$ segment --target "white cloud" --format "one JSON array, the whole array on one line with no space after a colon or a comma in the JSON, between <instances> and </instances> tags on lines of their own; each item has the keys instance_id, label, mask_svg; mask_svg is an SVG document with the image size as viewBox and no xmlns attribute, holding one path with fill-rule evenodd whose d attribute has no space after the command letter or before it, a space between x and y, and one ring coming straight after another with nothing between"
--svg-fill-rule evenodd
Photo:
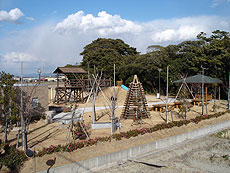
<instances>
[{"instance_id":1,"label":"white cloud","mask_svg":"<svg viewBox=\"0 0 230 173\"><path fill-rule=\"evenodd\" d=\"M61 21L55 23L47 22L30 29L14 32L4 39L0 39L0 45L3 56L7 63L0 63L1 69L9 69L9 63L14 71L15 62L26 61L29 67L34 67L35 74L38 67L47 67L48 72L54 71L57 66L63 66L67 64L73 64L82 60L80 54L83 50L83 47L100 37L107 38L121 39L131 46L137 48L138 51L145 53L147 47L151 45L159 44L164 46L170 44L176 44L182 41L187 40L196 39L197 34L201 32L205 32L209 34L216 29L228 31L229 29L229 19L227 19L215 16L203 16L189 17L161 20L155 20L141 23L124 19L118 15L112 15L105 12L100 12L96 17L91 14L85 14L81 11L70 15ZM47 72L45 68L43 71Z\"/></svg>"},{"instance_id":2,"label":"white cloud","mask_svg":"<svg viewBox=\"0 0 230 173\"><path fill-rule=\"evenodd\" d=\"M141 26L131 21L123 19L118 15L111 15L104 11L98 13L98 16L95 17L91 14L84 15L84 11L78 11L77 13L69 15L68 17L61 22L56 25L55 30L56 31L60 33L64 33L69 32L78 31L86 33L86 32L95 31L101 35L106 36L112 34L117 34L135 32L139 32L143 29L142 28Z\"/></svg>"},{"instance_id":3,"label":"white cloud","mask_svg":"<svg viewBox=\"0 0 230 173\"><path fill-rule=\"evenodd\" d=\"M21 10L17 8L10 10L9 12L1 10L0 13L0 22L3 21L12 22L16 23L14 22L18 22L19 19L23 16L25 15L21 12Z\"/></svg>"},{"instance_id":4,"label":"white cloud","mask_svg":"<svg viewBox=\"0 0 230 173\"><path fill-rule=\"evenodd\" d=\"M94 17L92 14L86 14L85 16L83 11L78 11L77 13L67 16L67 18L60 22L55 26L55 32L58 32L60 34L69 34L78 33L87 34L92 33L101 37L130 37L138 37L141 41L144 38L149 37L153 43L177 42L190 39L194 39L201 31L210 33L212 30L224 28L227 26L226 20L215 16L209 16L187 17L177 19L157 20L152 21L144 23L139 23L128 20L123 19L118 15L111 15L103 11L98 13L98 15Z\"/></svg>"},{"instance_id":5,"label":"white cloud","mask_svg":"<svg viewBox=\"0 0 230 173\"><path fill-rule=\"evenodd\" d=\"M199 18L193 17L195 18L185 18L173 20L165 20L164 23L165 23L164 27L161 28L161 30L153 33L151 39L155 42L161 43L166 42L175 42L187 40L195 39L198 34L202 31L202 32L206 32L210 33L210 32L214 30L214 25L208 25L211 24L213 19L215 19L215 17L197 17ZM168 23L168 26L165 24Z\"/></svg>"},{"instance_id":6,"label":"white cloud","mask_svg":"<svg viewBox=\"0 0 230 173\"><path fill-rule=\"evenodd\" d=\"M213 0L211 7L214 8L217 6L221 5L219 4L230 3L230 0Z\"/></svg>"},{"instance_id":7,"label":"white cloud","mask_svg":"<svg viewBox=\"0 0 230 173\"><path fill-rule=\"evenodd\" d=\"M32 17L24 17L28 20L33 21L36 20Z\"/></svg>"},{"instance_id":8,"label":"white cloud","mask_svg":"<svg viewBox=\"0 0 230 173\"><path fill-rule=\"evenodd\" d=\"M35 57L27 53L17 52L8 52L7 54L2 57L6 60L4 61L11 62L35 62L39 60Z\"/></svg>"}]
</instances>

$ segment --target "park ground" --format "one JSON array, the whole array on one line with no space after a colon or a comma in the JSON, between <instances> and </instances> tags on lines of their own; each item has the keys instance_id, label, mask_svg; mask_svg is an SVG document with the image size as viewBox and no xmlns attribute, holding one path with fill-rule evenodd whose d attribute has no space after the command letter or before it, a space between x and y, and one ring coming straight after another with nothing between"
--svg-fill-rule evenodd
<instances>
[{"instance_id":1,"label":"park ground","mask_svg":"<svg viewBox=\"0 0 230 173\"><path fill-rule=\"evenodd\" d=\"M171 136L180 134L210 125L228 120L230 120L230 115L226 113L226 114L220 117L206 120L204 120L198 124L191 123L186 126L178 127L174 127L170 129L166 129L128 139L124 139L120 141L102 142L94 146L86 147L79 150L76 150L70 153L55 153L36 158L36 167L37 171L45 170L49 168L46 164L47 160L54 159L56 156L56 164L52 167L60 166L87 159L101 155L140 145ZM29 148L35 148L36 151L40 150L44 147L48 147L51 145L64 145L73 140L69 132L69 125L62 124L61 122L56 122L48 124L46 120L42 120L30 124L28 134L28 144ZM129 129L137 129L151 127L157 124L165 122L165 113L150 110L150 117L143 120L142 124L133 123L133 119L121 119L122 128L115 133L131 130ZM111 129L102 129L96 130L88 129L91 138L107 136L111 135ZM194 118L201 114L201 106L194 105L188 113L188 119ZM109 117L108 115L109 109L107 108L103 110L97 111L97 116L100 117L99 122L109 122ZM121 106L124 105L126 95L126 91L122 89L118 89L117 106ZM33 172L33 160L29 159L24 165L21 171L24 172ZM217 108L217 112L221 112L226 110L227 102L222 100L216 100ZM84 122L89 128L92 121L91 112L84 113ZM16 138L17 130L11 131L8 137L11 145L16 144ZM107 106L107 104L100 92L96 101L96 106ZM149 105L155 102L161 101L153 95L146 95L146 98ZM173 109L173 117L175 121L183 119L182 118L179 113L179 109ZM214 100L208 103L208 113L213 114L213 110ZM108 89L103 92L109 98L113 91L112 89ZM122 107L116 108L116 116L120 117L122 111ZM86 107L90 107L91 103L86 104L79 104L78 108ZM0 134L1 139L4 134ZM169 121L171 121L171 117L169 117Z\"/></svg>"}]
</instances>

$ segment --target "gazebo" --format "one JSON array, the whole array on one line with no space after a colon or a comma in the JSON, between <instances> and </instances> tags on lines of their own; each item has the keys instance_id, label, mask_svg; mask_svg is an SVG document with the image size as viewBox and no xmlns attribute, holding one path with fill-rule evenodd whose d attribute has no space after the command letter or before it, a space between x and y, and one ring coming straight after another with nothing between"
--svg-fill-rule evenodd
<instances>
[{"instance_id":1,"label":"gazebo","mask_svg":"<svg viewBox=\"0 0 230 173\"><path fill-rule=\"evenodd\" d=\"M173 82L176 83L182 83L181 87L178 93L179 93L183 85L187 86L188 87L187 85L188 83L193 84L202 84L203 82L204 86L206 83L206 100L208 96L207 93L207 85L210 84L221 84L223 83L220 79L216 78L214 78L207 76L199 74L197 75L196 75L186 78L179 80ZM219 100L220 98L220 85L219 87Z\"/></svg>"},{"instance_id":2,"label":"gazebo","mask_svg":"<svg viewBox=\"0 0 230 173\"><path fill-rule=\"evenodd\" d=\"M191 94L193 94L192 93L189 88L187 84L187 83L194 84L202 84L202 95L195 94L195 99L193 95L193 101L195 105L198 101L198 105L201 101L202 99L202 115L204 115L204 103L206 106L206 113L208 112L207 109L207 102L208 100L212 100L212 94L210 95L208 95L208 91L207 86L211 84L211 85L213 84L217 85L218 84L222 84L223 82L217 78L214 78L207 76L199 74L197 75L186 78L179 80L173 82L176 83L182 83L181 87L180 88L176 97L177 100L177 98L181 89L182 89L183 85L185 85L187 87ZM206 85L205 97L204 95L203 86ZM220 99L220 85L219 87L219 101ZM206 103L203 102L205 101Z\"/></svg>"}]
</instances>

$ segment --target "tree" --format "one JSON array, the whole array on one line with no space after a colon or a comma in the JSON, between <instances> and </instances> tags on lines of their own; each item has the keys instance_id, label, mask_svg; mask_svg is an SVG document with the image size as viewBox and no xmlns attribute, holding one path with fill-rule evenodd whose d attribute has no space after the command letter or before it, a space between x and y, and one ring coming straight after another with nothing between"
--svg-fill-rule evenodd
<instances>
[{"instance_id":1,"label":"tree","mask_svg":"<svg viewBox=\"0 0 230 173\"><path fill-rule=\"evenodd\" d=\"M229 70L230 64L230 33L225 31L215 30L217 31L213 31L211 36L207 38L205 33L203 33L199 34L197 38L202 41L204 43L202 48L204 53L203 59L204 58L206 73L213 77L216 77L222 80L225 83L223 83L226 93L222 93L225 98L227 95L228 78L230 69Z\"/></svg>"},{"instance_id":2,"label":"tree","mask_svg":"<svg viewBox=\"0 0 230 173\"><path fill-rule=\"evenodd\" d=\"M123 41L119 39L112 39L98 38L98 39L89 44L84 47L84 51L80 53L83 57L83 59L81 63L81 66L86 69L89 67L89 71L93 72L95 67L100 70L103 70L104 76L104 77L108 78L113 76L113 66L115 63L117 68L118 67L122 65L124 61L128 56L140 54L136 51L136 48L131 47Z\"/></svg>"},{"instance_id":3,"label":"tree","mask_svg":"<svg viewBox=\"0 0 230 173\"><path fill-rule=\"evenodd\" d=\"M178 55L179 47L176 45L169 45L165 47L163 46L156 45L152 45L147 48L147 52L146 56L149 57L149 63L154 65L153 66L154 70L151 75L150 73L150 78L148 79L151 79L154 86L155 89L156 87L155 91L158 90L159 82L159 74L158 69L162 69L161 74L161 90L164 91L166 90L167 74L167 67L168 65L170 69L169 78L171 82L177 79L179 75L177 70L178 66L174 65L174 63L178 57ZM169 85L169 88L173 91L174 89L172 84L170 81ZM142 85L145 87L145 84ZM154 90L154 89L152 90L153 92Z\"/></svg>"},{"instance_id":4,"label":"tree","mask_svg":"<svg viewBox=\"0 0 230 173\"><path fill-rule=\"evenodd\" d=\"M36 93L36 88L38 87L38 83L33 86L21 85L23 86L17 87L16 87L20 95L18 94L17 99L18 107L20 108L21 120L21 124L22 142L22 149L24 152L27 148L27 134L30 122L34 120L39 120L43 114L44 110L45 109L41 107L40 103L34 102L33 101L33 95L35 91Z\"/></svg>"},{"instance_id":5,"label":"tree","mask_svg":"<svg viewBox=\"0 0 230 173\"><path fill-rule=\"evenodd\" d=\"M13 75L4 72L0 72L0 120L1 124L4 128L4 139L3 141L6 145L7 141L7 133L9 129L9 125L14 125L14 124L18 125L18 124L23 117L23 124L21 120L22 134L22 143L24 151L27 147L27 134L26 126L28 126L30 122L35 119L39 120L42 115L42 112L44 112L44 107L43 109L39 103L35 108L33 105L32 100L32 96L34 92L36 89L37 85L34 86L31 90L25 91L21 90L21 88L13 86L16 82L17 81L13 80ZM21 105L21 91L22 93L22 108ZM19 113L20 111L22 115L20 118Z\"/></svg>"},{"instance_id":6,"label":"tree","mask_svg":"<svg viewBox=\"0 0 230 173\"><path fill-rule=\"evenodd\" d=\"M6 145L7 141L7 132L9 121L11 121L17 119L16 116L17 118L18 109L16 105L16 96L17 92L15 88L12 86L17 82L13 80L13 75L5 73L6 72L0 72L0 112L1 124L3 125L4 129L4 141L3 141Z\"/></svg>"},{"instance_id":7,"label":"tree","mask_svg":"<svg viewBox=\"0 0 230 173\"><path fill-rule=\"evenodd\" d=\"M156 87L156 79L158 72L157 68L154 64L154 61L151 56L150 58L148 55L138 55L134 56L131 56L127 58L121 66L119 71L119 75L118 77L123 80L125 85L129 86L129 83L133 81L133 79L134 75L137 75L139 80L140 80L145 89L145 91L152 92Z\"/></svg>"},{"instance_id":8,"label":"tree","mask_svg":"<svg viewBox=\"0 0 230 173\"><path fill-rule=\"evenodd\" d=\"M122 40L116 39L104 39L100 38L87 45L81 55L83 55L83 60L81 66L87 69L89 67L92 73L94 66L99 69L103 69L105 77L112 77L113 71L113 65L115 62L117 69L116 75L117 79L121 79L127 84L132 81L133 74L137 74L146 91L154 92L158 87L158 68L162 69L161 74L161 86L162 90L165 90L166 82L166 68L168 65L170 69L169 78L170 81L169 86L171 94L176 93L177 87L171 82L180 78L198 74L202 69L202 65L205 69L205 75L221 79L224 83L225 89L228 84L228 78L230 63L230 33L223 31L217 30L212 32L212 35L208 36L203 32L197 35L197 40L192 40L184 41L176 45L161 46L159 45L152 45L147 48L147 53L141 55L133 48L126 44Z\"/></svg>"}]
</instances>

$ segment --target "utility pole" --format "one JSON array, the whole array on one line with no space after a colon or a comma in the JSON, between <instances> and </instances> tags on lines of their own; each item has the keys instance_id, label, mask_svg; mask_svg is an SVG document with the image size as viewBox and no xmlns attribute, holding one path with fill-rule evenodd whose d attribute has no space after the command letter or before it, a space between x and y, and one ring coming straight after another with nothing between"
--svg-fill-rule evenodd
<instances>
[{"instance_id":1,"label":"utility pole","mask_svg":"<svg viewBox=\"0 0 230 173\"><path fill-rule=\"evenodd\" d=\"M21 107L20 111L21 115L21 121L22 137L22 149L24 152L27 148L27 136L26 127L25 120L23 114L23 89L22 91L23 83L23 62L21 62L21 103L20 107Z\"/></svg>"},{"instance_id":2,"label":"utility pole","mask_svg":"<svg viewBox=\"0 0 230 173\"><path fill-rule=\"evenodd\" d=\"M116 102L116 98L115 89L116 84L115 81L116 83L115 76L115 63L114 66L114 83L113 92L113 96L111 97L112 105L112 115L111 119L112 117L111 123L112 121L111 128L111 133L112 135L115 131L115 126L114 128L115 124L115 108L116 104L115 106Z\"/></svg>"},{"instance_id":3,"label":"utility pole","mask_svg":"<svg viewBox=\"0 0 230 173\"><path fill-rule=\"evenodd\" d=\"M167 65L167 85L166 96L167 100L166 105L166 122L168 125L168 78L169 68Z\"/></svg>"},{"instance_id":4,"label":"utility pole","mask_svg":"<svg viewBox=\"0 0 230 173\"><path fill-rule=\"evenodd\" d=\"M229 80L228 93L228 112L230 109L230 71L229 73Z\"/></svg>"},{"instance_id":5,"label":"utility pole","mask_svg":"<svg viewBox=\"0 0 230 173\"><path fill-rule=\"evenodd\" d=\"M204 70L203 66L201 66L202 70L202 115L204 115Z\"/></svg>"},{"instance_id":6,"label":"utility pole","mask_svg":"<svg viewBox=\"0 0 230 173\"><path fill-rule=\"evenodd\" d=\"M159 97L157 98L160 98L160 72L163 70L159 68L158 67L159 75Z\"/></svg>"}]
</instances>

